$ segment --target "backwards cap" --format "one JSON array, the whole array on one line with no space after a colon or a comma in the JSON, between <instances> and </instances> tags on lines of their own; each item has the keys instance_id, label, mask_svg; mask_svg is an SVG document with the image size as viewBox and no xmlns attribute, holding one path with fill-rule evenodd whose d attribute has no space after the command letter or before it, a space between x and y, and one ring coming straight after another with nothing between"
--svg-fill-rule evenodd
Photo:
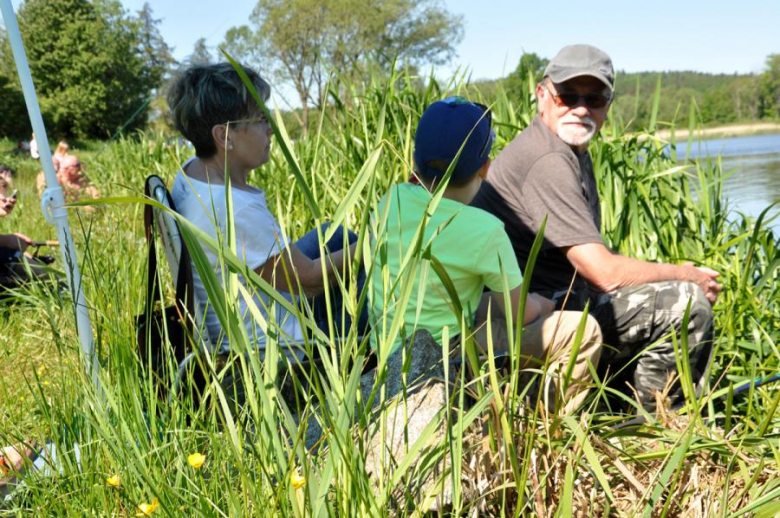
<instances>
[{"instance_id":1,"label":"backwards cap","mask_svg":"<svg viewBox=\"0 0 780 518\"><path fill-rule=\"evenodd\" d=\"M466 178L476 173L488 159L494 138L491 128L490 116L486 109L459 97L450 98L432 103L424 112L416 129L414 159L419 172L429 177L442 177L446 172L426 165L433 160L450 163L454 160L459 150L463 148L452 173L452 178Z\"/></svg>"}]
</instances>

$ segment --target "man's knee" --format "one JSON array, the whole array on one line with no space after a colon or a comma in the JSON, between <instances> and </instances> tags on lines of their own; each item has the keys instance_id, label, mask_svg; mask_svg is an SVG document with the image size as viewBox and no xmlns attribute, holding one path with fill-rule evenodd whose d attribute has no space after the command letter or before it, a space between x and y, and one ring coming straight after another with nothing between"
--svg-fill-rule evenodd
<instances>
[{"instance_id":1,"label":"man's knee","mask_svg":"<svg viewBox=\"0 0 780 518\"><path fill-rule=\"evenodd\" d=\"M601 328L598 322L594 316L589 314L586 316L583 325L583 313L579 311L559 311L561 322L561 328L566 330L572 334L576 333L581 325L583 326L583 340L587 338L600 342L602 338Z\"/></svg>"},{"instance_id":2,"label":"man's knee","mask_svg":"<svg viewBox=\"0 0 780 518\"><path fill-rule=\"evenodd\" d=\"M598 321L591 315L587 315L583 322L583 313L578 311L563 311L557 313L560 320L556 330L556 338L554 348L562 352L570 350L579 331L582 327L582 335L580 343L580 355L585 354L592 357L595 357L593 363L595 364L599 355L602 341L602 333Z\"/></svg>"},{"instance_id":3,"label":"man's knee","mask_svg":"<svg viewBox=\"0 0 780 518\"><path fill-rule=\"evenodd\" d=\"M600 359L603 339L601 329L597 320L592 315L588 315L585 322L580 349L580 355L589 358L590 362L596 367Z\"/></svg>"},{"instance_id":4,"label":"man's knee","mask_svg":"<svg viewBox=\"0 0 780 518\"><path fill-rule=\"evenodd\" d=\"M585 324L583 335L583 341L587 340L593 342L600 344L603 340L601 328L598 322L594 316L588 314Z\"/></svg>"}]
</instances>

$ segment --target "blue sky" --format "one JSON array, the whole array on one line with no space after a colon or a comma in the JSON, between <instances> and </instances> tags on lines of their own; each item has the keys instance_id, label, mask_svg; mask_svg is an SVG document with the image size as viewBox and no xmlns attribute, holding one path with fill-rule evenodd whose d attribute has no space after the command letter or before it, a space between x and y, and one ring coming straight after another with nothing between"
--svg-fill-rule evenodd
<instances>
[{"instance_id":1,"label":"blue sky","mask_svg":"<svg viewBox=\"0 0 780 518\"><path fill-rule=\"evenodd\" d=\"M780 0L657 0L653 1L565 0L528 2L520 0L442 0L449 11L464 15L465 37L457 48L458 54L451 64L437 69L437 75L446 75L459 66L470 69L473 79L494 78L505 75L515 67L523 50L550 58L564 45L583 42L598 46L611 55L616 68L628 71L687 70L729 73L761 72L767 54L780 52ZM210 45L217 46L229 27L245 24L257 0L149 0L156 18L162 19L161 31L168 44L175 47L174 56L180 60L190 54L197 38L205 37ZM127 10L136 11L146 0L120 0ZM13 0L15 6L22 0Z\"/></svg>"},{"instance_id":2,"label":"blue sky","mask_svg":"<svg viewBox=\"0 0 780 518\"><path fill-rule=\"evenodd\" d=\"M661 70L690 70L728 73L761 71L767 54L780 52L780 0L657 0L653 1L567 0L529 2L514 0L444 0L444 4L452 12L464 15L465 36L458 48L458 55L442 73L459 65L470 69L474 78L495 78L504 75L515 67L523 50L551 58L562 45L583 42L594 44L611 54L616 68L628 71ZM175 56L180 59L188 55L198 37L205 37L210 45L217 45L228 28L245 23L257 0L231 0L224 2L209 0L149 0L155 16L162 19L161 31L168 44L176 47ZM144 0L121 0L128 10L137 10L144 4Z\"/></svg>"}]
</instances>

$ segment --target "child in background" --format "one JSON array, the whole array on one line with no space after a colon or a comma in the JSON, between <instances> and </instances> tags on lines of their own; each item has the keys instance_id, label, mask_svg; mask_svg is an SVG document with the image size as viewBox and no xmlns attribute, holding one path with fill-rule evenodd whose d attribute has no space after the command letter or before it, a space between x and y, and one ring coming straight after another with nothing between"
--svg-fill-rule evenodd
<instances>
[{"instance_id":1,"label":"child in background","mask_svg":"<svg viewBox=\"0 0 780 518\"><path fill-rule=\"evenodd\" d=\"M414 334L415 329L427 329L440 344L444 328L448 326L451 336L460 335L461 319L476 327L476 342L486 352L488 341L486 321L490 313L493 346L497 355L507 351L512 339L507 334L503 287L508 285L513 315L517 313L521 292L522 274L502 223L489 213L469 206L490 166L489 154L494 139L490 113L486 108L461 98L454 97L433 103L423 114L416 132L414 158L419 185L407 183L392 186L381 201L375 218L387 216L386 225L374 242L374 256L378 264L372 278L371 303L374 348L382 344L395 349ZM582 316L580 312L554 312L552 300L530 293L525 304L521 350L525 367L540 367L548 354L553 374L568 363L569 352ZM464 314L458 314L442 281L424 260L415 273L414 285L405 308L397 289L392 289L401 273L403 258L412 246L418 228L426 213L428 218L422 241L423 248L431 244L431 254L443 267L457 292ZM570 385L564 397L566 402L565 412L571 412L583 401L591 378L587 362L597 364L600 353L601 333L593 317L588 317ZM456 156L457 161L439 204L430 212L431 194L439 185ZM391 343L386 343L392 322L399 312L403 314L403 323L398 337Z\"/></svg>"},{"instance_id":2,"label":"child in background","mask_svg":"<svg viewBox=\"0 0 780 518\"><path fill-rule=\"evenodd\" d=\"M58 144L52 157L52 160L54 165L55 171L59 171L60 163L65 157L69 155L69 145L66 141L62 140L58 142Z\"/></svg>"}]
</instances>

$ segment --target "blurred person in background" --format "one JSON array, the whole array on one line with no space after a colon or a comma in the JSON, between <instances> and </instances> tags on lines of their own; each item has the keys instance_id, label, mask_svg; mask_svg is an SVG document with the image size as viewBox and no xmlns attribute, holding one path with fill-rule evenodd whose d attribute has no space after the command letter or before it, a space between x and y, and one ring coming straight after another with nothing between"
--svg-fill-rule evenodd
<instances>
[{"instance_id":1,"label":"blurred person in background","mask_svg":"<svg viewBox=\"0 0 780 518\"><path fill-rule=\"evenodd\" d=\"M61 140L58 144L52 157L52 160L54 164L55 171L58 171L60 166L61 161L68 155L70 150L69 145L65 140Z\"/></svg>"}]
</instances>

